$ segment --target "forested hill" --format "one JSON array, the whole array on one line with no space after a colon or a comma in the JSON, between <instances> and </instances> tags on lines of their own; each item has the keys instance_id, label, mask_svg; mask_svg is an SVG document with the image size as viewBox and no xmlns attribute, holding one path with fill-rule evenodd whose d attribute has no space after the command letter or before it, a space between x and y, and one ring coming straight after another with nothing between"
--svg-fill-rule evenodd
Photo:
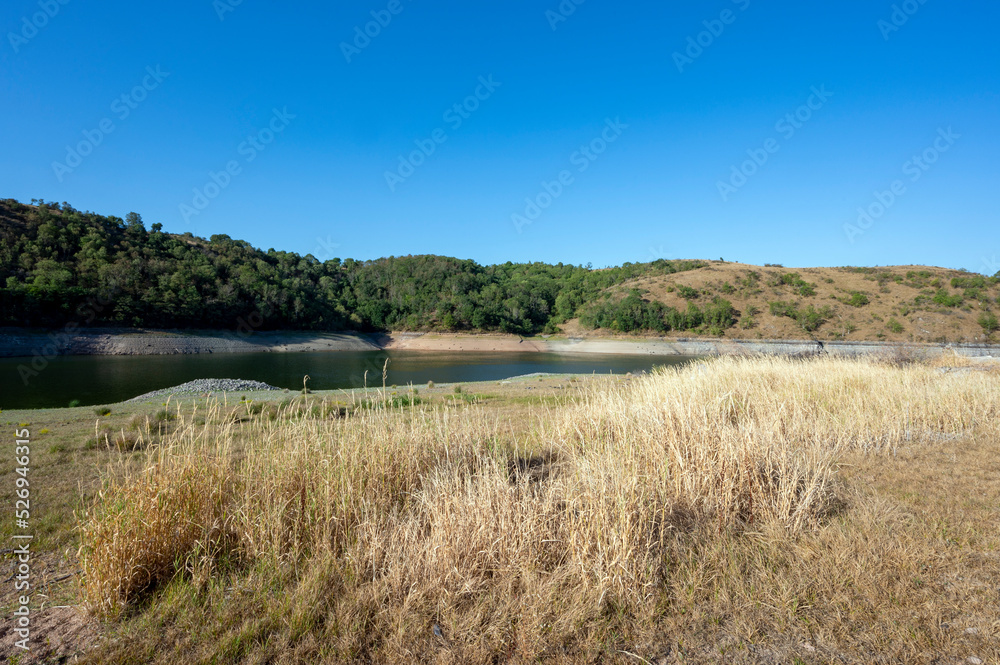
<instances>
[{"instance_id":1,"label":"forested hill","mask_svg":"<svg viewBox=\"0 0 1000 665\"><path fill-rule=\"evenodd\" d=\"M132 212L124 219L79 211L66 204L41 203L29 206L10 199L0 201L0 326L54 327L70 322L93 326L232 329L249 319L260 329L365 330L480 330L527 334L553 330L611 287L636 278L662 276L703 266L701 262L665 260L598 270L569 265L536 263L481 266L473 261L437 256L407 256L364 261L334 259L322 262L311 256L271 249L265 252L222 234L209 238L164 233L159 223L147 229L140 216Z\"/></svg>"}]
</instances>

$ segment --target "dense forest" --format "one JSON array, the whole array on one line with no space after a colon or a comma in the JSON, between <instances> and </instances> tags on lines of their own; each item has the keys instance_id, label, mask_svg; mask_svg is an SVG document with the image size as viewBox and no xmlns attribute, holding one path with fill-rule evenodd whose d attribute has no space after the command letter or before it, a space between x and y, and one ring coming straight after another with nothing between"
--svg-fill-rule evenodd
<instances>
[{"instance_id":1,"label":"dense forest","mask_svg":"<svg viewBox=\"0 0 1000 665\"><path fill-rule=\"evenodd\" d=\"M322 262L311 256L270 249L265 252L224 234L204 238L164 233L159 223L147 228L139 215L131 212L125 219L76 210L71 205L40 202L29 206L10 199L0 201L0 326L54 327L71 322L93 326L234 329L248 321L255 329L388 330L476 330L526 334L554 331L557 324L582 314L585 324L622 330L641 329L663 330L729 327L735 320L730 304L716 301L702 311L692 304L685 313L631 295L622 300L608 300L607 288L640 276L663 275L701 267L701 262L660 260L605 269L539 263L481 266L473 261L437 256L406 256L364 261L336 258Z\"/></svg>"}]
</instances>

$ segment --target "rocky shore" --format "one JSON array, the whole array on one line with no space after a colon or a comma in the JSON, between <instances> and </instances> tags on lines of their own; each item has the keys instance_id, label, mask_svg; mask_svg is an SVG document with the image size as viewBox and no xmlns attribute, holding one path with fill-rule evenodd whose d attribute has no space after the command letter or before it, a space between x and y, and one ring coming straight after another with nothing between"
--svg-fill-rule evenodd
<instances>
[{"instance_id":1,"label":"rocky shore","mask_svg":"<svg viewBox=\"0 0 1000 665\"><path fill-rule=\"evenodd\" d=\"M213 392L273 391L277 391L281 389L260 381L239 379L198 379L173 387L149 392L126 400L126 402L140 402L148 399L165 397L173 395L196 395Z\"/></svg>"}]
</instances>

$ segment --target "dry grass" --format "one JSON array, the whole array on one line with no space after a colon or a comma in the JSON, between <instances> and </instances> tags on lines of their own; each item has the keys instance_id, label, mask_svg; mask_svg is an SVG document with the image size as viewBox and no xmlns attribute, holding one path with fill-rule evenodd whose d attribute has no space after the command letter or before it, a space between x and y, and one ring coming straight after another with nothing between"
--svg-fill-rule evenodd
<instances>
[{"instance_id":1,"label":"dry grass","mask_svg":"<svg viewBox=\"0 0 1000 665\"><path fill-rule=\"evenodd\" d=\"M665 276L643 277L609 289L613 294L625 293L636 287L648 298L685 311L688 302L680 296L680 287L694 288L703 293L695 302L702 307L716 296L725 297L743 314L756 308L755 325L745 328L738 325L726 330L725 337L740 339L836 339L896 342L955 342L984 343L991 339L978 322L980 314L1000 305L1000 284L990 284L983 291L985 303L949 284L953 278L967 278L974 275L954 270L924 266L891 266L874 269L765 267L736 263L723 263L712 261L701 268ZM832 311L828 321L811 335L791 319L770 314L769 302L780 301L797 302L803 308L812 305L819 309L830 307ZM802 296L790 285L774 285L782 275L795 272L805 281L814 285L815 295ZM951 295L966 295L960 307L941 306L930 301L938 288L945 288ZM853 292L864 293L869 300L867 305L855 307L845 303ZM574 324L562 326L568 335L589 335L595 333L578 327ZM890 329L888 323L892 318L902 324L902 331ZM752 286L746 285L751 272L759 277ZM690 332L674 332L667 336L690 336ZM596 335L605 337L613 331L601 330ZM910 279L916 272L927 276Z\"/></svg>"},{"instance_id":2,"label":"dry grass","mask_svg":"<svg viewBox=\"0 0 1000 665\"><path fill-rule=\"evenodd\" d=\"M475 405L450 408L369 408L317 418L290 408L235 423L223 408L181 416L141 473L118 467L81 523L85 603L102 617L137 616L131 638L106 647L99 659L325 662L591 662L679 657L687 662L820 660L917 662L924 653L996 655L997 599L988 589L1000 583L994 521L1000 489L995 453L980 469L979 503L954 526L954 486L935 508L921 513L899 489L929 474L896 466L906 457L941 456L959 440L967 463L996 449L1000 383L992 373L945 374L926 366L837 359L801 360L723 358L622 383L598 383L575 404L536 406ZM940 625L957 612L976 625L978 636L952 636Z\"/></svg>"}]
</instances>

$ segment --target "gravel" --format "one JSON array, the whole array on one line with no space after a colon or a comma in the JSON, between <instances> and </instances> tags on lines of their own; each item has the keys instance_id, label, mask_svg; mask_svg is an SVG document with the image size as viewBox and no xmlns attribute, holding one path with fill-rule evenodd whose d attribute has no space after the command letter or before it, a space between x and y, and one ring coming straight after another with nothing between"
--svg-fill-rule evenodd
<instances>
[{"instance_id":1,"label":"gravel","mask_svg":"<svg viewBox=\"0 0 1000 665\"><path fill-rule=\"evenodd\" d=\"M281 390L281 389L259 381L236 379L198 379L174 387L157 390L126 400L128 402L135 402L158 397L181 394L201 394L211 392L269 391Z\"/></svg>"}]
</instances>

